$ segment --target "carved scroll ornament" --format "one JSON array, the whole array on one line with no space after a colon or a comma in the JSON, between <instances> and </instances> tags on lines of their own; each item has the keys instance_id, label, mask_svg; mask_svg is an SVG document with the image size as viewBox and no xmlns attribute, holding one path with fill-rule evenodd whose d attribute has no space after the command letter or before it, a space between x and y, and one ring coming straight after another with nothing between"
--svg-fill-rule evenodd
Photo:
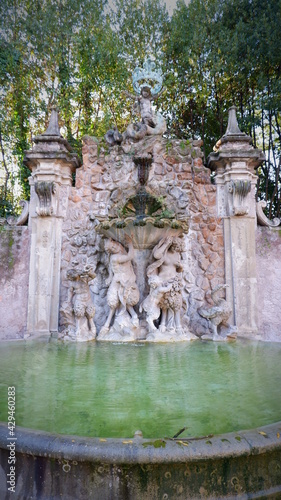
<instances>
[{"instance_id":1,"label":"carved scroll ornament","mask_svg":"<svg viewBox=\"0 0 281 500\"><path fill-rule=\"evenodd\" d=\"M280 220L279 218L275 218L271 220L264 214L263 210L266 206L266 202L263 200L256 203L256 207L257 219L258 224L262 226L273 227L278 227L280 224Z\"/></svg>"},{"instance_id":2,"label":"carved scroll ornament","mask_svg":"<svg viewBox=\"0 0 281 500\"><path fill-rule=\"evenodd\" d=\"M50 181L39 181L35 183L35 191L38 197L39 201L39 207L36 208L36 211L39 216L49 216L53 214L52 196L56 191L56 187L54 182Z\"/></svg>"},{"instance_id":3,"label":"carved scroll ornament","mask_svg":"<svg viewBox=\"0 0 281 500\"><path fill-rule=\"evenodd\" d=\"M245 205L245 200L247 196L251 190L251 182L247 180L241 180L232 180L229 184L229 191L233 196L233 205L232 209L233 215L240 216L248 214L249 210L249 206Z\"/></svg>"}]
</instances>

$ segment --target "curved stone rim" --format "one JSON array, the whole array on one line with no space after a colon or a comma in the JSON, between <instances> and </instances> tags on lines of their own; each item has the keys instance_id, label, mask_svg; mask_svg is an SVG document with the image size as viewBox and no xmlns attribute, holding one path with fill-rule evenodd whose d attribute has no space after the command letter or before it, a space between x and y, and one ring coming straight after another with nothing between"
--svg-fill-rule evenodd
<instances>
[{"instance_id":1,"label":"curved stone rim","mask_svg":"<svg viewBox=\"0 0 281 500\"><path fill-rule=\"evenodd\" d=\"M16 452L30 455L60 459L75 460L82 462L102 463L143 464L162 464L201 461L223 458L257 455L281 449L281 421L276 423L251 429L199 438L170 439L166 438L160 439L144 439L139 437L131 438L94 438L56 434L38 430L29 429L17 426L15 432ZM7 423L0 422L0 448L7 449L7 442L8 432Z\"/></svg>"},{"instance_id":2,"label":"curved stone rim","mask_svg":"<svg viewBox=\"0 0 281 500\"><path fill-rule=\"evenodd\" d=\"M150 225L159 228L163 228L168 227L172 229L182 230L180 231L187 233L189 229L188 218L183 219L179 220L175 218L170 219L166 218L159 218L151 216L146 216L139 221L135 216L129 216L123 219L115 218L105 221L101 219L96 227L96 231L99 233L105 231L114 227L124 229L131 225L136 226L143 226Z\"/></svg>"}]
</instances>

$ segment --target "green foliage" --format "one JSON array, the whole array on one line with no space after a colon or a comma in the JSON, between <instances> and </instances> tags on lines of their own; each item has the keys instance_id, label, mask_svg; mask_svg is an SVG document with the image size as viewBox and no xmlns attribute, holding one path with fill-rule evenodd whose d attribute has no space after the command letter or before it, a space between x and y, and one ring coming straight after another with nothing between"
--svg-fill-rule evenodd
<instances>
[{"instance_id":1,"label":"green foliage","mask_svg":"<svg viewBox=\"0 0 281 500\"><path fill-rule=\"evenodd\" d=\"M271 0L266 2L259 0L191 0L187 7L183 1L179 2L170 24L170 40L167 52L167 78L170 83L169 98L164 106L170 110L170 129L181 137L194 136L201 136L204 142L205 159L216 142L224 134L227 123L227 108L235 103L239 111L240 128L252 136L254 145L263 149L267 160L260 170L259 196L267 200L269 216L280 215L281 183L280 171L281 145L280 125L281 65L281 46L278 32L281 19L281 0Z\"/></svg>"},{"instance_id":2,"label":"green foliage","mask_svg":"<svg viewBox=\"0 0 281 500\"><path fill-rule=\"evenodd\" d=\"M0 174L3 184L1 188L0 208L2 215L16 211L17 199L29 197L28 170L23 164L24 151L31 148L33 137L46 129L52 104L56 102L60 112L62 132L77 153L81 155L81 137L86 134L102 137L109 128L116 126L122 132L135 117L132 100L124 94L123 89L132 92L132 73L137 65L142 65L146 57L154 58L163 70L166 90L155 104L168 121L167 138L203 138L205 159L226 129L229 106L234 104L238 107L240 128L252 136L254 145L263 149L267 159L259 170L259 196L268 201L268 215L280 216L281 190L281 99L281 47L279 29L281 22L281 0L193 0L186 2L180 0L170 19L163 0L117 0L112 4L104 0L3 0L0 4L0 83L1 161Z\"/></svg>"}]
</instances>

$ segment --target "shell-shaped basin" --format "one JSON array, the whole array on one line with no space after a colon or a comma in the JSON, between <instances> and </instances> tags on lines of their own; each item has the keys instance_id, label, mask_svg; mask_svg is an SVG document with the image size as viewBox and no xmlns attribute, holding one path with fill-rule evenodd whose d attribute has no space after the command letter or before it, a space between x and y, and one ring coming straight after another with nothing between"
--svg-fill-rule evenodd
<instances>
[{"instance_id":1,"label":"shell-shaped basin","mask_svg":"<svg viewBox=\"0 0 281 500\"><path fill-rule=\"evenodd\" d=\"M137 219L133 217L128 217L125 219L114 219L100 222L96 229L98 233L102 234L108 238L111 238L123 244L127 241L124 235L128 235L132 240L134 248L139 249L152 249L162 238L169 237L175 237L188 232L188 223L187 219L182 220L170 219L159 219L151 217L146 217L142 219Z\"/></svg>"}]
</instances>

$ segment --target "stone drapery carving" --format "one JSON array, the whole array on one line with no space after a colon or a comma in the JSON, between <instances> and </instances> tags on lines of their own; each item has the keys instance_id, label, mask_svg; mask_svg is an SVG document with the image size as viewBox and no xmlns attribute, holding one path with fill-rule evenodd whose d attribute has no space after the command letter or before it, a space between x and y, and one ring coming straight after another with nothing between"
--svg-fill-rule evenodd
<instances>
[{"instance_id":1,"label":"stone drapery carving","mask_svg":"<svg viewBox=\"0 0 281 500\"><path fill-rule=\"evenodd\" d=\"M133 308L139 301L139 291L136 282L136 278L132 264L134 253L133 245L131 240L127 234L125 240L128 247L128 253L120 243L112 239L105 240L105 249L109 256L109 275L105 285L109 286L107 294L107 300L110 311L106 321L98 336L98 340L109 340L118 339L135 340L135 331L139 326L139 322L137 314ZM114 321L112 327L110 327L113 317Z\"/></svg>"},{"instance_id":2,"label":"stone drapery carving","mask_svg":"<svg viewBox=\"0 0 281 500\"><path fill-rule=\"evenodd\" d=\"M36 213L40 216L48 216L52 215L54 210L52 204L52 197L56 190L55 182L51 181L39 181L34 184L36 193L38 197L39 201L39 207L36 208Z\"/></svg>"},{"instance_id":3,"label":"stone drapery carving","mask_svg":"<svg viewBox=\"0 0 281 500\"><path fill-rule=\"evenodd\" d=\"M221 284L215 287L211 293L211 296L214 303L214 306L207 309L203 307L198 310L199 314L204 318L208 320L210 331L210 335L203 335L201 339L208 340L219 341L223 341L228 339L232 339L236 338L236 328L229 325L228 320L232 312L232 308L231 307L226 300L219 295L222 289L226 288L229 285Z\"/></svg>"},{"instance_id":4,"label":"stone drapery carving","mask_svg":"<svg viewBox=\"0 0 281 500\"><path fill-rule=\"evenodd\" d=\"M83 267L73 268L67 271L67 278L70 280L69 295L67 302L65 306L68 310L64 312L66 316L74 314L75 322L75 327L69 324L68 328L59 334L59 338L67 340L79 341L77 342L92 340L96 338L96 328L94 322L95 308L92 301L89 284L96 276L96 275L92 268L87 265ZM69 304L71 304L71 310L69 310Z\"/></svg>"}]
</instances>

